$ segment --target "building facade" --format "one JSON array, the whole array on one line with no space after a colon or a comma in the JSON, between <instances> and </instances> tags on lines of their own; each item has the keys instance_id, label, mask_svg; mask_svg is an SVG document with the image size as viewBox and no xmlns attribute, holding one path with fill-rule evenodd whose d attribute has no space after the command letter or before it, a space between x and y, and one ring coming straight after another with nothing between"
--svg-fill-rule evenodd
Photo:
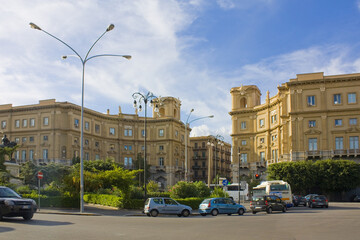
<instances>
[{"instance_id":1,"label":"building facade","mask_svg":"<svg viewBox=\"0 0 360 240\"><path fill-rule=\"evenodd\" d=\"M217 141L213 136L203 136L201 137L190 137L190 143L192 151L190 162L191 172L190 171L191 181L201 181L209 184L209 179L211 184L217 175L222 178L226 178L230 180L231 176L231 144Z\"/></svg>"},{"instance_id":2,"label":"building facade","mask_svg":"<svg viewBox=\"0 0 360 240\"><path fill-rule=\"evenodd\" d=\"M12 141L16 141L19 147L13 156L17 164L32 160L35 164L60 163L69 165L74 157L79 157L80 151L80 133L81 107L68 102L57 102L52 99L39 101L39 104L14 107L10 104L0 106L0 117L1 131ZM119 114L104 114L88 109L84 109L84 161L110 158L129 169L134 168L134 164L139 155L144 157L144 118L136 114L123 114L119 106ZM147 162L150 166L150 179L156 181L164 188L169 185L173 185L184 177L184 156L185 146L184 142L185 126L180 120L180 100L170 97L164 97L158 113L153 112L153 117L147 117Z\"/></svg>"},{"instance_id":3,"label":"building facade","mask_svg":"<svg viewBox=\"0 0 360 240\"><path fill-rule=\"evenodd\" d=\"M360 114L360 74L353 74L326 76L321 71L320 73L298 74L296 78L279 86L277 95L270 98L268 91L265 102L260 104L261 91L254 85L231 88L232 104L232 109L230 113L232 119L233 163L233 177L237 178L238 174L261 173L265 171L266 167L272 163L313 159L352 159L359 162L359 142L360 130L359 126Z\"/></svg>"}]
</instances>

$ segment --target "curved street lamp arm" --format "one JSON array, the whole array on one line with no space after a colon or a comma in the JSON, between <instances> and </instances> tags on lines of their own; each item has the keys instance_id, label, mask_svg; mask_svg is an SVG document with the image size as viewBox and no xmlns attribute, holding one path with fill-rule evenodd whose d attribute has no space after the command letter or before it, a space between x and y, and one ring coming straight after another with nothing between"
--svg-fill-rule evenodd
<instances>
[{"instance_id":1,"label":"curved street lamp arm","mask_svg":"<svg viewBox=\"0 0 360 240\"><path fill-rule=\"evenodd\" d=\"M62 40L53 35L42 29L39 30L45 33L50 36L59 41L69 48L79 57L83 64L84 64L84 60L83 59L72 47Z\"/></svg>"},{"instance_id":2,"label":"curved street lamp arm","mask_svg":"<svg viewBox=\"0 0 360 240\"><path fill-rule=\"evenodd\" d=\"M195 121L206 118L212 118L215 116L213 115L209 116L207 116L194 119L187 123L189 124Z\"/></svg>"},{"instance_id":3,"label":"curved street lamp arm","mask_svg":"<svg viewBox=\"0 0 360 240\"><path fill-rule=\"evenodd\" d=\"M129 60L131 59L131 56L129 55L124 55L108 54L102 54L98 55L95 55L90 57L85 60L85 62L89 61L91 59L98 57L121 57L125 58Z\"/></svg>"},{"instance_id":4,"label":"curved street lamp arm","mask_svg":"<svg viewBox=\"0 0 360 240\"><path fill-rule=\"evenodd\" d=\"M145 97L142 93L138 92L136 92L132 94L133 99L135 99L136 100L139 96L139 102L141 99L145 99Z\"/></svg>"},{"instance_id":5,"label":"curved street lamp arm","mask_svg":"<svg viewBox=\"0 0 360 240\"><path fill-rule=\"evenodd\" d=\"M96 44L108 31L106 30L92 45L88 51L85 57L84 61L86 62L88 59L87 58L93 48Z\"/></svg>"},{"instance_id":6,"label":"curved street lamp arm","mask_svg":"<svg viewBox=\"0 0 360 240\"><path fill-rule=\"evenodd\" d=\"M191 113L195 110L193 109L192 108L189 114L185 123L186 126L189 122L188 121L191 115Z\"/></svg>"}]
</instances>

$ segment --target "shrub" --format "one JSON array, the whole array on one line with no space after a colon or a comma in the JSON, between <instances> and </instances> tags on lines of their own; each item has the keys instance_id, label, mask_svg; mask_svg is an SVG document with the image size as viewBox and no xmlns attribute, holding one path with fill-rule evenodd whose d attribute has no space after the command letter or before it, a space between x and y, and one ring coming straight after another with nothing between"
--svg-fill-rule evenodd
<instances>
[{"instance_id":1,"label":"shrub","mask_svg":"<svg viewBox=\"0 0 360 240\"><path fill-rule=\"evenodd\" d=\"M69 208L79 208L80 206L80 201L79 197L59 196L49 196L40 195L40 208L43 207L50 207ZM39 207L38 198L38 194L33 193L29 194L24 194L23 197L26 198L30 198L36 201Z\"/></svg>"},{"instance_id":2,"label":"shrub","mask_svg":"<svg viewBox=\"0 0 360 240\"><path fill-rule=\"evenodd\" d=\"M208 187L207 186L204 182L198 181L199 182L195 182L194 185L196 186L198 193L198 197L200 198L204 198L209 197L211 193L211 189Z\"/></svg>"},{"instance_id":3,"label":"shrub","mask_svg":"<svg viewBox=\"0 0 360 240\"><path fill-rule=\"evenodd\" d=\"M150 192L146 194L148 195L147 196L148 198L153 197L170 197L170 192Z\"/></svg>"},{"instance_id":4,"label":"shrub","mask_svg":"<svg viewBox=\"0 0 360 240\"><path fill-rule=\"evenodd\" d=\"M158 183L152 180L148 182L147 187L147 191L150 192L157 192L159 190Z\"/></svg>"},{"instance_id":5,"label":"shrub","mask_svg":"<svg viewBox=\"0 0 360 240\"><path fill-rule=\"evenodd\" d=\"M129 199L131 200L124 201L123 206L123 208L128 209L143 209L144 207L144 200L142 199Z\"/></svg>"},{"instance_id":6,"label":"shrub","mask_svg":"<svg viewBox=\"0 0 360 240\"><path fill-rule=\"evenodd\" d=\"M84 201L88 203L98 204L100 205L116 207L121 208L123 207L123 198L118 196L106 194L85 194L84 197Z\"/></svg>"},{"instance_id":7,"label":"shrub","mask_svg":"<svg viewBox=\"0 0 360 240\"><path fill-rule=\"evenodd\" d=\"M181 181L180 181L174 185L170 190L170 196L173 198L182 198L197 197L198 195L198 191L196 187L193 183Z\"/></svg>"},{"instance_id":8,"label":"shrub","mask_svg":"<svg viewBox=\"0 0 360 240\"><path fill-rule=\"evenodd\" d=\"M32 190L30 187L31 186L25 185L21 186L20 186L16 188L16 192L18 192L20 194L31 194Z\"/></svg>"},{"instance_id":9,"label":"shrub","mask_svg":"<svg viewBox=\"0 0 360 240\"><path fill-rule=\"evenodd\" d=\"M132 185L130 195L130 199L143 199L144 197L144 193L141 187L137 187L133 186Z\"/></svg>"},{"instance_id":10,"label":"shrub","mask_svg":"<svg viewBox=\"0 0 360 240\"><path fill-rule=\"evenodd\" d=\"M211 193L210 197L229 197L229 194L224 191L223 188L220 187L216 187L212 193Z\"/></svg>"}]
</instances>

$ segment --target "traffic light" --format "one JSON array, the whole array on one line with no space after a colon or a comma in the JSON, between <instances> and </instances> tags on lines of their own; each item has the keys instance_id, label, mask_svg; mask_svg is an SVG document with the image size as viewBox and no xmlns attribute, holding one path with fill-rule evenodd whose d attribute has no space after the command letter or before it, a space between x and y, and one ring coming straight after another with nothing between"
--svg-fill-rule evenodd
<instances>
[{"instance_id":1,"label":"traffic light","mask_svg":"<svg viewBox=\"0 0 360 240\"><path fill-rule=\"evenodd\" d=\"M260 177L260 175L259 174L255 174L255 179L259 179Z\"/></svg>"}]
</instances>

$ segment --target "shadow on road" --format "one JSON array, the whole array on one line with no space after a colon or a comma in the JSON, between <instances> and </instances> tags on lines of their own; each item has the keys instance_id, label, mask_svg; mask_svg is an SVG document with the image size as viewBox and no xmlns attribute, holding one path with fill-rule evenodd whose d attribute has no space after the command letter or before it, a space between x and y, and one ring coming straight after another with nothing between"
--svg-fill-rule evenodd
<instances>
[{"instance_id":1,"label":"shadow on road","mask_svg":"<svg viewBox=\"0 0 360 240\"><path fill-rule=\"evenodd\" d=\"M2 222L6 222L20 224L32 225L49 226L55 226L66 225L70 225L74 223L68 222L54 221L44 220L40 220L34 219L26 221L21 218L6 218L4 217L2 221ZM1 229L0 227L0 231L1 233Z\"/></svg>"},{"instance_id":2,"label":"shadow on road","mask_svg":"<svg viewBox=\"0 0 360 240\"><path fill-rule=\"evenodd\" d=\"M0 227L0 233L8 232L11 231L16 230L14 228L4 227Z\"/></svg>"}]
</instances>

